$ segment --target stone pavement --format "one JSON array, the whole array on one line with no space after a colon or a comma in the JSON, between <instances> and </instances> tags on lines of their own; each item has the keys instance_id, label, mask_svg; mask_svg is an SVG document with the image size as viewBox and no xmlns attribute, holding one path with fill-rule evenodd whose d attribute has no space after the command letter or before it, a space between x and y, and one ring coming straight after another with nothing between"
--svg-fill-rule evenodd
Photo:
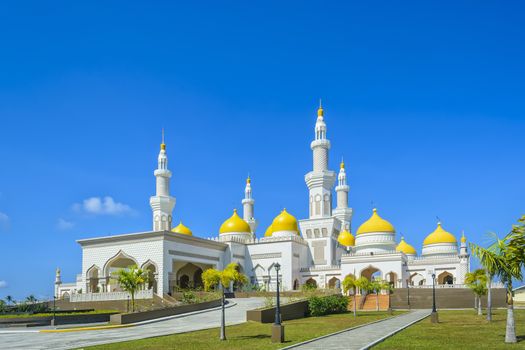
<instances>
[{"instance_id":1,"label":"stone pavement","mask_svg":"<svg viewBox=\"0 0 525 350\"><path fill-rule=\"evenodd\" d=\"M59 333L41 333L37 330L0 330L0 349L25 349L30 350L53 349L65 349L80 348L86 346L110 343L185 332L216 327L220 327L220 308L188 315L180 315L152 323L125 328L102 330ZM248 299L230 299L237 304L226 309L226 325L238 324L246 321L246 310L264 306L264 298L250 298Z\"/></svg>"},{"instance_id":2,"label":"stone pavement","mask_svg":"<svg viewBox=\"0 0 525 350\"><path fill-rule=\"evenodd\" d=\"M430 315L430 310L415 310L402 315L370 324L339 332L299 344L293 345L283 349L305 350L326 349L335 350L339 349L350 350L356 350L367 349L372 346L412 324Z\"/></svg>"}]
</instances>

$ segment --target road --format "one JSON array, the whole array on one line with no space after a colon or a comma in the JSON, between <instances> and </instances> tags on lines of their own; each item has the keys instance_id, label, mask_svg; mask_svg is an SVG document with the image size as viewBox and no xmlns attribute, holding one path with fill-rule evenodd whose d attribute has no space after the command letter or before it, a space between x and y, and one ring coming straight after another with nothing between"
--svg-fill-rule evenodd
<instances>
[{"instance_id":1,"label":"road","mask_svg":"<svg viewBox=\"0 0 525 350\"><path fill-rule=\"evenodd\" d=\"M29 350L52 349L73 349L87 346L104 344L129 340L141 339L151 337L211 328L220 326L220 309L214 309L209 311L187 315L180 315L152 323L133 326L133 327L102 330L58 333L40 333L39 329L7 330L0 330L0 349L20 349ZM238 324L246 321L246 311L264 305L264 298L248 298L246 299L231 299L236 305L226 308L226 319L227 325Z\"/></svg>"}]
</instances>

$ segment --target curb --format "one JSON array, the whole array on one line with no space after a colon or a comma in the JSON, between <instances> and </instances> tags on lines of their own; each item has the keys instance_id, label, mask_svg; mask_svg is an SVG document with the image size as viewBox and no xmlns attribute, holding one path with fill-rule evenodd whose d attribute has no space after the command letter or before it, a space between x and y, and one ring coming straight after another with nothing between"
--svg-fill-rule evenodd
<instances>
[{"instance_id":1,"label":"curb","mask_svg":"<svg viewBox=\"0 0 525 350\"><path fill-rule=\"evenodd\" d=\"M82 327L73 328L55 329L50 329L37 331L40 333L56 333L77 332L84 331L103 330L108 329L123 328L127 328L135 326L133 324L130 324L126 325L108 325L104 326Z\"/></svg>"},{"instance_id":2,"label":"curb","mask_svg":"<svg viewBox=\"0 0 525 350\"><path fill-rule=\"evenodd\" d=\"M292 349L296 347L311 343L315 341L330 337L331 336L338 335L338 334L357 329L370 325L388 320L396 318L407 314L400 314L402 315L393 316L382 319L367 323L356 326L325 335L315 338L311 339L295 344L279 349L282 350Z\"/></svg>"}]
</instances>

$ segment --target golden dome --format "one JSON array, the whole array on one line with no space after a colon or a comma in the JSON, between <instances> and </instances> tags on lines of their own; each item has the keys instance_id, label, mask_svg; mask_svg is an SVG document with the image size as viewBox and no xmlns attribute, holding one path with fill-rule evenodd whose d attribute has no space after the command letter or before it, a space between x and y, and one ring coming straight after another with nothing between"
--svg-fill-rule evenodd
<instances>
[{"instance_id":1,"label":"golden dome","mask_svg":"<svg viewBox=\"0 0 525 350\"><path fill-rule=\"evenodd\" d=\"M339 234L337 241L342 245L347 247L354 246L355 244L355 238L350 232L345 229Z\"/></svg>"},{"instance_id":2,"label":"golden dome","mask_svg":"<svg viewBox=\"0 0 525 350\"><path fill-rule=\"evenodd\" d=\"M453 234L452 234L448 232L443 229L440 222L438 222L438 225L436 229L426 237L423 243L423 245L435 244L440 243L456 243L457 245L457 241Z\"/></svg>"},{"instance_id":3,"label":"golden dome","mask_svg":"<svg viewBox=\"0 0 525 350\"><path fill-rule=\"evenodd\" d=\"M272 225L270 225L265 232L264 237L271 237L273 233L273 230Z\"/></svg>"},{"instance_id":4,"label":"golden dome","mask_svg":"<svg viewBox=\"0 0 525 350\"><path fill-rule=\"evenodd\" d=\"M324 111L322 107L319 107L317 113L318 117L323 117L324 113Z\"/></svg>"},{"instance_id":5,"label":"golden dome","mask_svg":"<svg viewBox=\"0 0 525 350\"><path fill-rule=\"evenodd\" d=\"M417 253L414 247L411 245L405 242L404 237L401 237L401 240L399 244L397 245L396 250L396 251L405 253L407 255L416 255Z\"/></svg>"},{"instance_id":6,"label":"golden dome","mask_svg":"<svg viewBox=\"0 0 525 350\"><path fill-rule=\"evenodd\" d=\"M251 178L248 176L246 180L246 184L250 184L251 182Z\"/></svg>"},{"instance_id":7,"label":"golden dome","mask_svg":"<svg viewBox=\"0 0 525 350\"><path fill-rule=\"evenodd\" d=\"M251 233L251 230L249 224L240 217L239 216L236 209L234 209L233 215L222 224L219 231L220 233L241 232Z\"/></svg>"},{"instance_id":8,"label":"golden dome","mask_svg":"<svg viewBox=\"0 0 525 350\"><path fill-rule=\"evenodd\" d=\"M395 233L395 229L391 223L380 217L377 213L377 209L374 208L372 216L359 227L356 234L360 234L376 232L386 232Z\"/></svg>"},{"instance_id":9,"label":"golden dome","mask_svg":"<svg viewBox=\"0 0 525 350\"><path fill-rule=\"evenodd\" d=\"M272 232L285 231L293 231L299 234L297 219L292 215L287 212L284 208L283 211L276 217L274 219L271 226L272 228Z\"/></svg>"},{"instance_id":10,"label":"golden dome","mask_svg":"<svg viewBox=\"0 0 525 350\"><path fill-rule=\"evenodd\" d=\"M467 241L465 236L463 231L462 235L461 240L460 238L461 243L466 243L466 241Z\"/></svg>"},{"instance_id":11,"label":"golden dome","mask_svg":"<svg viewBox=\"0 0 525 350\"><path fill-rule=\"evenodd\" d=\"M340 169L344 169L345 168L345 164L343 159L340 164Z\"/></svg>"},{"instance_id":12,"label":"golden dome","mask_svg":"<svg viewBox=\"0 0 525 350\"><path fill-rule=\"evenodd\" d=\"M172 229L172 232L187 235L192 235L192 231L182 223L182 220L177 226Z\"/></svg>"}]
</instances>

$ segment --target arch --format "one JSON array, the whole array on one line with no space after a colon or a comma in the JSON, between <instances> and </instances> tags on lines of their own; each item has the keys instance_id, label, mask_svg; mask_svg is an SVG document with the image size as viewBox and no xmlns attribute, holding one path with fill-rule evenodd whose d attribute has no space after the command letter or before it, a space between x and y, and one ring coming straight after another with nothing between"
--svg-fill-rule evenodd
<instances>
[{"instance_id":1,"label":"arch","mask_svg":"<svg viewBox=\"0 0 525 350\"><path fill-rule=\"evenodd\" d=\"M424 285L426 281L424 277L420 274L418 273L414 273L410 276L409 281L409 285L414 286L420 285Z\"/></svg>"},{"instance_id":2,"label":"arch","mask_svg":"<svg viewBox=\"0 0 525 350\"><path fill-rule=\"evenodd\" d=\"M437 284L453 284L453 276L450 272L446 271L444 271L437 276Z\"/></svg>"},{"instance_id":3,"label":"arch","mask_svg":"<svg viewBox=\"0 0 525 350\"><path fill-rule=\"evenodd\" d=\"M93 264L86 272L87 288L87 292L90 293L95 293L100 292L99 283L101 275L100 273L100 269L97 265Z\"/></svg>"},{"instance_id":4,"label":"arch","mask_svg":"<svg viewBox=\"0 0 525 350\"><path fill-rule=\"evenodd\" d=\"M321 197L320 195L316 195L315 198L315 215L321 215Z\"/></svg>"},{"instance_id":5,"label":"arch","mask_svg":"<svg viewBox=\"0 0 525 350\"><path fill-rule=\"evenodd\" d=\"M202 268L198 268L194 273L193 278L193 284L194 288L198 289L202 289L204 285L203 284L202 275L203 271Z\"/></svg>"},{"instance_id":6,"label":"arch","mask_svg":"<svg viewBox=\"0 0 525 350\"><path fill-rule=\"evenodd\" d=\"M153 289L153 293L157 293L157 277L158 273L157 266L153 261L149 260L148 260L142 265L142 269L146 272L148 277L147 284L147 289Z\"/></svg>"},{"instance_id":7,"label":"arch","mask_svg":"<svg viewBox=\"0 0 525 350\"><path fill-rule=\"evenodd\" d=\"M300 286L299 280L297 279L295 279L293 283L293 290L299 290Z\"/></svg>"},{"instance_id":8,"label":"arch","mask_svg":"<svg viewBox=\"0 0 525 350\"><path fill-rule=\"evenodd\" d=\"M324 195L323 208L323 215L329 215L330 213L330 198L328 194L326 194Z\"/></svg>"},{"instance_id":9,"label":"arch","mask_svg":"<svg viewBox=\"0 0 525 350\"><path fill-rule=\"evenodd\" d=\"M61 298L65 300L69 300L70 298L70 296L69 291L68 293L67 291L63 293L61 297Z\"/></svg>"},{"instance_id":10,"label":"arch","mask_svg":"<svg viewBox=\"0 0 525 350\"><path fill-rule=\"evenodd\" d=\"M340 288L340 280L336 277L332 277L328 282L328 288L332 289L339 288Z\"/></svg>"},{"instance_id":11,"label":"arch","mask_svg":"<svg viewBox=\"0 0 525 350\"><path fill-rule=\"evenodd\" d=\"M398 278L396 273L392 271L389 271L385 276L386 281L393 287L396 287Z\"/></svg>"},{"instance_id":12,"label":"arch","mask_svg":"<svg viewBox=\"0 0 525 350\"><path fill-rule=\"evenodd\" d=\"M317 287L317 281L313 278L311 277L305 281L304 285L308 287L309 288L316 289Z\"/></svg>"},{"instance_id":13,"label":"arch","mask_svg":"<svg viewBox=\"0 0 525 350\"><path fill-rule=\"evenodd\" d=\"M368 266L368 267L362 270L361 269L360 276L363 277L364 277L371 281L376 278L381 278L382 276L381 270L378 268L371 265Z\"/></svg>"},{"instance_id":14,"label":"arch","mask_svg":"<svg viewBox=\"0 0 525 350\"><path fill-rule=\"evenodd\" d=\"M106 277L111 277L111 268L129 268L129 266L136 265L138 266L137 260L132 256L125 253L124 251L120 250L119 252L109 259L107 261L104 266L103 272Z\"/></svg>"},{"instance_id":15,"label":"arch","mask_svg":"<svg viewBox=\"0 0 525 350\"><path fill-rule=\"evenodd\" d=\"M177 270L177 283L178 287L184 289L193 288L195 285L195 277L197 274L200 278L202 274L202 268L192 263L187 263ZM195 273L200 270L200 275ZM200 281L202 284L202 279Z\"/></svg>"}]
</instances>

